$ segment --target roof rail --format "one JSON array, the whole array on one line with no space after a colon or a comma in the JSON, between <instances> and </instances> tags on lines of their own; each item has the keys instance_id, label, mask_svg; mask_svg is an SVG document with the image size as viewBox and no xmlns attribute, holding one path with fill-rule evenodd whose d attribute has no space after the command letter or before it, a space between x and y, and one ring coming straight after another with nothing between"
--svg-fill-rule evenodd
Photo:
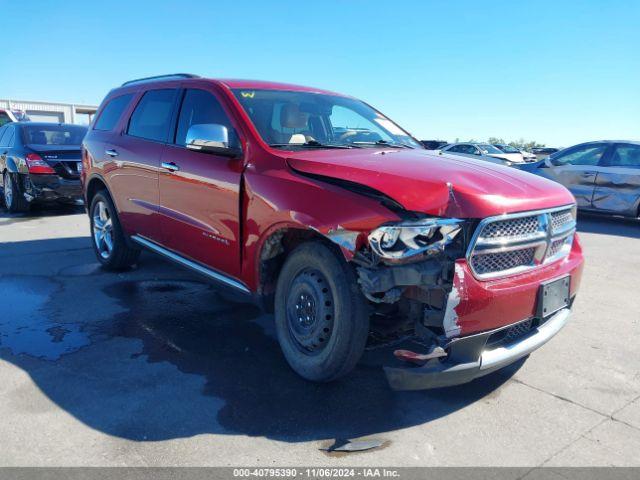
<instances>
[{"instance_id":1,"label":"roof rail","mask_svg":"<svg viewBox=\"0 0 640 480\"><path fill-rule=\"evenodd\" d=\"M185 73L176 73L174 74L169 74L147 77L141 78L128 81L123 83L122 86L131 85L131 84L148 82L152 81L161 80L167 80L183 78L201 78L197 75Z\"/></svg>"}]
</instances>

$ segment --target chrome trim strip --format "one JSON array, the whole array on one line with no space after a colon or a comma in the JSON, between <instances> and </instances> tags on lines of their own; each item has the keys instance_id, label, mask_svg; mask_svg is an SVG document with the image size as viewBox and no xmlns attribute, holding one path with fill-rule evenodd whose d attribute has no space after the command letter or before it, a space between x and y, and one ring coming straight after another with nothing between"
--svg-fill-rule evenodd
<instances>
[{"instance_id":1,"label":"chrome trim strip","mask_svg":"<svg viewBox=\"0 0 640 480\"><path fill-rule=\"evenodd\" d=\"M181 256L145 238L138 235L134 235L130 238L137 243L179 264L205 276L211 279L241 291L247 294L251 294L250 290L243 284L227 276Z\"/></svg>"},{"instance_id":2,"label":"chrome trim strip","mask_svg":"<svg viewBox=\"0 0 640 480\"><path fill-rule=\"evenodd\" d=\"M542 346L560 331L567 323L571 313L570 308L564 308L556 313L542 325L538 327L536 333L514 344L489 350L484 351L481 356L481 361L480 370L495 369L501 368L527 355Z\"/></svg>"}]
</instances>

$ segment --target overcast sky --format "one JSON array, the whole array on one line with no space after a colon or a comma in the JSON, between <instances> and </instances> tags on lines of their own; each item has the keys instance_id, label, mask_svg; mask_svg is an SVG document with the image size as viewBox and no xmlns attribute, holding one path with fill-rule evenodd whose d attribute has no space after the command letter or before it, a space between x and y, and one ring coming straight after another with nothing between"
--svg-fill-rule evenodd
<instances>
[{"instance_id":1,"label":"overcast sky","mask_svg":"<svg viewBox=\"0 0 640 480\"><path fill-rule=\"evenodd\" d=\"M0 0L3 42L0 51L0 98L98 104L109 89L129 79L170 72L189 72L212 77L264 79L309 85L354 95L375 106L421 139L485 139L491 135L509 140L523 138L559 147L602 138L640 139L640 1L432 1L250 1L76 1Z\"/></svg>"}]
</instances>

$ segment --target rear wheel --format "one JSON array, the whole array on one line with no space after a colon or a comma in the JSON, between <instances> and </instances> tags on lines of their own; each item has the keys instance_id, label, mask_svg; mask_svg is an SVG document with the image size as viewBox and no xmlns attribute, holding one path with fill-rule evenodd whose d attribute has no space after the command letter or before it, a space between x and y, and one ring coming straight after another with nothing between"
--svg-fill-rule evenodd
<instances>
[{"instance_id":1,"label":"rear wheel","mask_svg":"<svg viewBox=\"0 0 640 480\"><path fill-rule=\"evenodd\" d=\"M364 350L369 329L368 313L366 303L359 289L352 269L326 246L319 242L312 242L300 246L293 251L285 262L277 282L275 304L275 319L278 338L285 357L292 368L301 376L312 381L330 381L345 375L355 367Z\"/></svg>"},{"instance_id":2,"label":"rear wheel","mask_svg":"<svg viewBox=\"0 0 640 480\"><path fill-rule=\"evenodd\" d=\"M107 270L121 270L129 267L136 263L141 251L128 246L117 215L116 209L108 194L104 191L100 191L93 197L90 208L90 218L93 248L99 261Z\"/></svg>"},{"instance_id":3,"label":"rear wheel","mask_svg":"<svg viewBox=\"0 0 640 480\"><path fill-rule=\"evenodd\" d=\"M3 194L5 206L10 213L26 212L29 208L29 204L24 197L18 179L19 179L18 174L7 172L5 172L3 176Z\"/></svg>"}]
</instances>

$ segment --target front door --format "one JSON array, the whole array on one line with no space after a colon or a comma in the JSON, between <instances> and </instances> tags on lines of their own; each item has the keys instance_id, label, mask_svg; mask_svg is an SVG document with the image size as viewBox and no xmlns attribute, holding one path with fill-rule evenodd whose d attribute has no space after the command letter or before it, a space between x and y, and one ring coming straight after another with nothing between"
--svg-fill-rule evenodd
<instances>
[{"instance_id":1,"label":"front door","mask_svg":"<svg viewBox=\"0 0 640 480\"><path fill-rule=\"evenodd\" d=\"M549 164L548 174L550 178L560 183L569 189L576 199L577 206L581 208L592 208L592 199L595 186L595 182L602 159L608 147L607 144L599 143L579 146L568 150L559 155L551 157Z\"/></svg>"},{"instance_id":2,"label":"front door","mask_svg":"<svg viewBox=\"0 0 640 480\"><path fill-rule=\"evenodd\" d=\"M203 85L202 89L188 89L184 91L176 128L174 141L169 144L163 154L159 180L159 206L162 240L164 246L180 254L231 276L240 276L240 185L243 168L243 159L190 150L185 147L186 134L190 126L200 124L217 124L226 126L231 133L235 131L227 113L215 93Z\"/></svg>"},{"instance_id":3,"label":"front door","mask_svg":"<svg viewBox=\"0 0 640 480\"><path fill-rule=\"evenodd\" d=\"M639 208L640 198L640 144L626 143L620 143L615 145L612 153L605 159L605 163L598 174L593 199L593 208L604 211L622 215L636 217L640 216Z\"/></svg>"}]
</instances>

